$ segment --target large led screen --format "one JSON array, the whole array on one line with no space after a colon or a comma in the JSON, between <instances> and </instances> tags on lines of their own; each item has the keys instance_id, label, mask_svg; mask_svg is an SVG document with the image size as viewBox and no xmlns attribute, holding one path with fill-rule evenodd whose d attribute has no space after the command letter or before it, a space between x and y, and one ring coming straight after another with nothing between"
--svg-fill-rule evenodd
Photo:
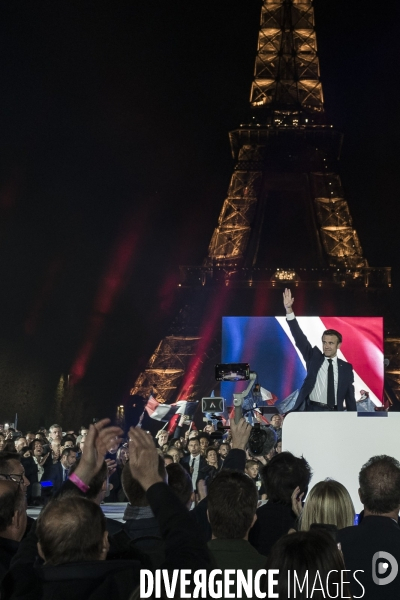
<instances>
[{"instance_id":1,"label":"large led screen","mask_svg":"<svg viewBox=\"0 0 400 600\"><path fill-rule=\"evenodd\" d=\"M262 387L273 393L279 400L284 399L301 386L306 374L305 362L295 345L285 317L224 317L222 324L222 362L229 363L248 362L252 371L257 371L258 380ZM335 329L343 335L343 342L337 356L353 365L355 394L356 400L360 398L360 390L366 390L374 403L380 406L383 392L383 317L297 317L300 326L312 345L321 348L322 333L327 329ZM232 405L232 394L243 391L246 387L246 382L222 382L221 393L228 405Z\"/></svg>"}]
</instances>

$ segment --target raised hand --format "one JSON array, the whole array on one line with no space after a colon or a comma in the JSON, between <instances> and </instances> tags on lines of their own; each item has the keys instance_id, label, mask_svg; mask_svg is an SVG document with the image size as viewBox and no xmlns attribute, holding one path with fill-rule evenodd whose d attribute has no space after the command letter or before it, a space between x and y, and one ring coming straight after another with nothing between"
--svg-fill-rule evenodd
<instances>
[{"instance_id":1,"label":"raised hand","mask_svg":"<svg viewBox=\"0 0 400 600\"><path fill-rule=\"evenodd\" d=\"M122 439L123 430L119 427L109 426L110 419L103 419L94 425L90 425L88 434L86 438L81 458L75 472L82 481L88 485L90 481L99 471L103 464L105 456L108 450L110 443L116 441L119 443Z\"/></svg>"},{"instance_id":2,"label":"raised hand","mask_svg":"<svg viewBox=\"0 0 400 600\"><path fill-rule=\"evenodd\" d=\"M163 481L158 472L159 459L157 450L153 440L152 436L147 433L140 428L135 428L131 427L129 431L129 466L132 476L138 481L145 491L154 484Z\"/></svg>"},{"instance_id":3,"label":"raised hand","mask_svg":"<svg viewBox=\"0 0 400 600\"><path fill-rule=\"evenodd\" d=\"M106 459L105 461L107 465L108 473L108 477L109 477L116 471L117 467L117 462L111 459Z\"/></svg>"},{"instance_id":4,"label":"raised hand","mask_svg":"<svg viewBox=\"0 0 400 600\"><path fill-rule=\"evenodd\" d=\"M291 313L293 312L292 307L294 301L294 297L292 297L291 290L287 288L285 288L285 290L283 294L283 303L287 313Z\"/></svg>"},{"instance_id":5,"label":"raised hand","mask_svg":"<svg viewBox=\"0 0 400 600\"><path fill-rule=\"evenodd\" d=\"M245 450L249 439L252 428L250 424L242 417L241 417L237 424L234 421L234 419L230 418L230 430L232 437L232 449L240 449Z\"/></svg>"}]
</instances>

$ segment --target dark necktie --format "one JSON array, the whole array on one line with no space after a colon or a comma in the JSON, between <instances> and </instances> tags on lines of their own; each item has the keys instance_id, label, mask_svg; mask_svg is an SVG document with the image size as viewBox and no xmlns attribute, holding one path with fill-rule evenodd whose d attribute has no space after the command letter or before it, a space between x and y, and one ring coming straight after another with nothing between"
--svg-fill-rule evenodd
<instances>
[{"instance_id":1,"label":"dark necktie","mask_svg":"<svg viewBox=\"0 0 400 600\"><path fill-rule=\"evenodd\" d=\"M328 367L328 371L327 400L327 404L330 408L335 406L335 397L334 380L333 363L332 359L328 359L329 366Z\"/></svg>"},{"instance_id":2,"label":"dark necktie","mask_svg":"<svg viewBox=\"0 0 400 600\"><path fill-rule=\"evenodd\" d=\"M69 469L64 469L64 477L63 481L66 481L68 479Z\"/></svg>"}]
</instances>

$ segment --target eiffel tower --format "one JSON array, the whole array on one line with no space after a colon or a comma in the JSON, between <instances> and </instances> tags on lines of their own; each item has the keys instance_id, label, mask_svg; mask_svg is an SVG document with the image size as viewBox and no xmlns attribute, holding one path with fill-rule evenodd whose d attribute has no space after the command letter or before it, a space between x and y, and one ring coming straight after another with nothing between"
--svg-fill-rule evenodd
<instances>
[{"instance_id":1,"label":"eiffel tower","mask_svg":"<svg viewBox=\"0 0 400 600\"><path fill-rule=\"evenodd\" d=\"M181 267L181 287L187 294L185 306L135 382L130 394L148 398L151 393L160 402L172 402L180 398L200 398L208 395L215 385L213 365L220 360L220 316L225 315L273 315L282 313L280 288L288 286L295 288L296 304L301 314L364 315L385 315L385 328L391 332L386 341L385 353L391 361L387 374L392 378L385 388L386 399L395 406L400 395L400 338L395 335L387 308L391 285L391 269L371 267L366 259L346 201L338 172L338 163L343 137L327 120L324 108L312 0L263 0L254 76L251 89L249 122L229 133L235 167L217 225L212 235L208 253L202 265Z\"/></svg>"}]
</instances>

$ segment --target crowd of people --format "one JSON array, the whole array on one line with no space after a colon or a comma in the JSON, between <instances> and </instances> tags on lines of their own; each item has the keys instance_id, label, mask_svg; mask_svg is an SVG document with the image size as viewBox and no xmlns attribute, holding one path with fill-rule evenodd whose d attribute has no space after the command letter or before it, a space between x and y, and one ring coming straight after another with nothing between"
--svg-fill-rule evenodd
<instances>
[{"instance_id":1,"label":"crowd of people","mask_svg":"<svg viewBox=\"0 0 400 600\"><path fill-rule=\"evenodd\" d=\"M327 479L311 485L312 467L306 459L282 450L282 418L275 414L270 421L277 440L274 447L266 456L254 456L249 451L250 426L243 418L220 438L209 424L203 431L188 430L185 435L173 437L163 428L155 438L139 427L132 428L124 439L122 430L105 420L75 432L65 431L58 423L37 432L0 431L0 597L6 599L127 599L141 597L140 570L215 570L240 572L278 569L279 573L274 591L281 598L361 598L377 600L400 597L400 583L396 578L400 556L400 530L398 520L400 505L400 464L390 456L375 456L366 462L359 474L360 499L364 507L355 526L355 510L349 493L340 482ZM106 502L126 502L123 522L105 517L102 508ZM27 516L27 505L43 506L37 521ZM269 593L267 580L261 579L264 592ZM297 584L287 575L295 572L298 579ZM375 556L383 552L385 562ZM160 595L167 597L164 587Z\"/></svg>"}]
</instances>

